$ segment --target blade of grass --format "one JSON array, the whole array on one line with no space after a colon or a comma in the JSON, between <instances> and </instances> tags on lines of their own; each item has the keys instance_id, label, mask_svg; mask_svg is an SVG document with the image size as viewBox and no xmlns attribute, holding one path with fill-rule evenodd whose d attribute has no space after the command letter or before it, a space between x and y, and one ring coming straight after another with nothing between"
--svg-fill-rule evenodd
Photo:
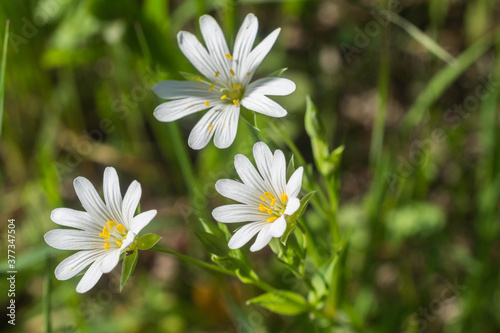
<instances>
[{"instance_id":1,"label":"blade of grass","mask_svg":"<svg viewBox=\"0 0 500 333\"><path fill-rule=\"evenodd\" d=\"M423 117L426 110L441 96L445 89L449 87L460 75L486 52L494 42L494 37L500 32L500 28L496 28L484 36L473 44L456 59L456 66L450 65L438 72L430 81L417 98L415 102L408 112L403 120L402 130L406 131L419 123Z\"/></svg>"},{"instance_id":2,"label":"blade of grass","mask_svg":"<svg viewBox=\"0 0 500 333\"><path fill-rule=\"evenodd\" d=\"M400 27L404 30L412 37L418 42L424 46L427 50L435 55L444 61L451 65L456 66L456 61L453 56L446 51L431 38L423 32L410 22L393 12L391 16L390 15L391 22Z\"/></svg>"},{"instance_id":3,"label":"blade of grass","mask_svg":"<svg viewBox=\"0 0 500 333\"><path fill-rule=\"evenodd\" d=\"M10 22L8 19L6 22L6 27L4 35L3 51L2 56L0 72L0 137L2 133L3 123L4 103L5 75L6 69L7 53L7 49L9 34L9 28Z\"/></svg>"}]
</instances>

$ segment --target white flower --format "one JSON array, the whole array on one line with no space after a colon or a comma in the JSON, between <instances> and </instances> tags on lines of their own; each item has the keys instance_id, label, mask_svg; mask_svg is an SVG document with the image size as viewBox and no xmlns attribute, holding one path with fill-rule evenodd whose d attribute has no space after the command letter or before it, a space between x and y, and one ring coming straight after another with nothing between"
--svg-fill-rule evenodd
<instances>
[{"instance_id":1,"label":"white flower","mask_svg":"<svg viewBox=\"0 0 500 333\"><path fill-rule=\"evenodd\" d=\"M300 201L297 197L301 188L303 172L303 167L298 168L286 183L286 162L282 150L275 150L274 157L267 144L260 142L254 145L253 152L258 172L248 158L241 154L235 155L235 168L243 183L228 179L219 180L216 184L216 189L221 195L242 203L222 206L213 210L212 214L215 219L223 223L251 222L240 228L229 241L229 247L234 250L246 244L255 234L259 233L254 244L249 249L254 252L261 249L270 242L272 237L281 237L286 229L286 217L296 212L300 205Z\"/></svg>"},{"instance_id":2,"label":"white flower","mask_svg":"<svg viewBox=\"0 0 500 333\"><path fill-rule=\"evenodd\" d=\"M58 208L52 211L51 218L56 224L77 229L57 229L49 231L44 237L47 244L57 249L66 250L78 250L80 251L66 258L56 267L55 274L58 280L65 280L72 278L89 265L92 264L83 276L76 288L76 292L83 293L91 289L98 281L103 273L109 273L117 264L122 253L128 250L133 243L137 235L156 215L156 210L151 210L134 216L141 194L141 185L136 181L132 182L123 198L121 194L118 176L114 168L110 167L105 169L103 189L105 201L104 203L90 181L83 177L77 177L74 181L74 187L77 195L86 212L65 208Z\"/></svg>"},{"instance_id":3,"label":"white flower","mask_svg":"<svg viewBox=\"0 0 500 333\"><path fill-rule=\"evenodd\" d=\"M202 110L209 109L193 129L188 140L189 146L194 149L200 149L206 146L214 135L214 145L219 148L228 148L232 143L236 135L240 110L240 106L271 117L284 117L287 113L285 109L265 95L283 96L292 93L295 89L295 83L289 79L274 77L262 78L250 83L255 72L277 39L280 29L276 29L252 50L258 27L258 19L252 14L248 14L243 23L236 37L233 52L230 52L220 27L212 16L205 15L200 18L200 27L207 49L203 46L193 34L182 30L178 35L178 43L182 52L203 76L193 81L164 81L156 83L152 89L158 97L171 100L158 106L153 113L158 120L165 122L173 121Z\"/></svg>"}]
</instances>

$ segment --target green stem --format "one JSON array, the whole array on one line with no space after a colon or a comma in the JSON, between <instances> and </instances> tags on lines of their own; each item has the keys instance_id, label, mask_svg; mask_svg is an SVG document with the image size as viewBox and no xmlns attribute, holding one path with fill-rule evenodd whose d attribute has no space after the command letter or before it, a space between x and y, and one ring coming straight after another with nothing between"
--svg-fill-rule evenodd
<instances>
[{"instance_id":1,"label":"green stem","mask_svg":"<svg viewBox=\"0 0 500 333\"><path fill-rule=\"evenodd\" d=\"M51 311L51 302L50 298L51 290L51 273L52 275L50 260L50 256L46 256L45 273L44 289L43 300L43 310L45 321L45 333L51 333L51 319L50 315Z\"/></svg>"},{"instance_id":2,"label":"green stem","mask_svg":"<svg viewBox=\"0 0 500 333\"><path fill-rule=\"evenodd\" d=\"M190 263L221 273L226 274L233 276L237 276L234 272L224 268L210 264L200 260L191 257L186 255L181 254L177 252L165 249L160 248L155 246L156 247L151 248L150 251L151 250L162 253L170 254Z\"/></svg>"}]
</instances>

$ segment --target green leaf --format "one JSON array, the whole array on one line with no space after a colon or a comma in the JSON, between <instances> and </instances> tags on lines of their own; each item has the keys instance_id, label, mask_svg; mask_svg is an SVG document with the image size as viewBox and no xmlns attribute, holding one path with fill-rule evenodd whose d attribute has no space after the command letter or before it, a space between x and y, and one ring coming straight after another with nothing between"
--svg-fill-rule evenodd
<instances>
[{"instance_id":1,"label":"green leaf","mask_svg":"<svg viewBox=\"0 0 500 333\"><path fill-rule=\"evenodd\" d=\"M247 304L256 304L261 306L273 312L284 315L297 315L308 311L309 307L308 303L301 295L294 292L283 290L274 290L274 291L263 294L257 297L251 299L247 301Z\"/></svg>"},{"instance_id":2,"label":"green leaf","mask_svg":"<svg viewBox=\"0 0 500 333\"><path fill-rule=\"evenodd\" d=\"M10 21L8 20L7 19L6 26L4 37L3 50L0 71L0 135L1 137L3 121L4 105L4 101L5 79L6 68L7 54L7 50L9 34L9 25Z\"/></svg>"},{"instance_id":3,"label":"green leaf","mask_svg":"<svg viewBox=\"0 0 500 333\"><path fill-rule=\"evenodd\" d=\"M149 233L142 236L137 239L137 245L138 249L143 250L147 250L151 248L158 243L158 242L162 237L152 233Z\"/></svg>"},{"instance_id":4,"label":"green leaf","mask_svg":"<svg viewBox=\"0 0 500 333\"><path fill-rule=\"evenodd\" d=\"M134 250L132 254L125 256L122 266L122 272L120 286L120 292L121 292L132 274L136 266L138 258L138 249Z\"/></svg>"},{"instance_id":5,"label":"green leaf","mask_svg":"<svg viewBox=\"0 0 500 333\"><path fill-rule=\"evenodd\" d=\"M285 231L281 237L280 240L284 246L285 245L286 245L289 235L293 232L297 225L297 224L296 220L292 220L294 221L287 222L286 230Z\"/></svg>"},{"instance_id":6,"label":"green leaf","mask_svg":"<svg viewBox=\"0 0 500 333\"><path fill-rule=\"evenodd\" d=\"M286 174L287 174L287 178L290 178L295 171L295 165L294 156L293 153L289 161Z\"/></svg>"},{"instance_id":7,"label":"green leaf","mask_svg":"<svg viewBox=\"0 0 500 333\"><path fill-rule=\"evenodd\" d=\"M317 108L312 100L309 95L306 98L306 106L305 123L304 123L306 131L311 138L318 138L323 139L325 135L325 132L323 124L318 112Z\"/></svg>"},{"instance_id":8,"label":"green leaf","mask_svg":"<svg viewBox=\"0 0 500 333\"><path fill-rule=\"evenodd\" d=\"M245 108L240 108L240 115L243 119L246 122L251 126L258 131L260 131L260 129L258 127L257 122L256 113Z\"/></svg>"},{"instance_id":9,"label":"green leaf","mask_svg":"<svg viewBox=\"0 0 500 333\"><path fill-rule=\"evenodd\" d=\"M296 212L286 218L287 222L288 223L292 223L290 222L295 221L302 216L310 201L312 197L316 192L317 191L312 191L304 196L300 201L300 205Z\"/></svg>"},{"instance_id":10,"label":"green leaf","mask_svg":"<svg viewBox=\"0 0 500 333\"><path fill-rule=\"evenodd\" d=\"M199 220L204 230L205 231L218 237L218 238L225 239L225 237L224 233L216 224L211 221L208 221L202 218L199 218ZM198 230L200 229L195 229Z\"/></svg>"},{"instance_id":11,"label":"green leaf","mask_svg":"<svg viewBox=\"0 0 500 333\"><path fill-rule=\"evenodd\" d=\"M280 69L275 71L268 75L267 77L279 77L289 68L282 68Z\"/></svg>"},{"instance_id":12,"label":"green leaf","mask_svg":"<svg viewBox=\"0 0 500 333\"><path fill-rule=\"evenodd\" d=\"M193 231L199 240L202 244L208 251L221 257L227 256L229 252L229 249L227 245L225 240L218 237L210 233L199 230Z\"/></svg>"}]
</instances>

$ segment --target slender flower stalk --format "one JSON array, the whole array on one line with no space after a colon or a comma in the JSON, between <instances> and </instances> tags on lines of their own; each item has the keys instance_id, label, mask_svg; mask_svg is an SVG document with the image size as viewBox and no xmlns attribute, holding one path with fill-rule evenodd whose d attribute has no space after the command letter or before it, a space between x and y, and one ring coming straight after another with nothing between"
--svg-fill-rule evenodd
<instances>
[{"instance_id":1,"label":"slender flower stalk","mask_svg":"<svg viewBox=\"0 0 500 333\"><path fill-rule=\"evenodd\" d=\"M194 127L188 139L189 146L194 149L201 149L206 146L213 136L215 146L222 149L230 146L235 139L241 107L272 117L284 117L288 112L266 95L279 96L288 95L295 90L295 83L287 78L269 77L251 81L257 69L274 44L280 32L279 28L275 30L252 50L258 28L258 21L254 14L248 14L243 23L236 37L232 53L229 49L220 26L211 16L205 15L200 18L200 27L206 45L206 49L193 34L182 30L178 35L178 43L182 52L202 75L193 81L177 81L173 80L158 82L151 88L158 97L169 100L155 108L154 115L159 121L168 122L174 121L194 113L209 109L208 111Z\"/></svg>"},{"instance_id":2,"label":"slender flower stalk","mask_svg":"<svg viewBox=\"0 0 500 333\"><path fill-rule=\"evenodd\" d=\"M229 248L236 249L242 247L254 236L258 234L255 243L251 246L250 251L258 251L268 244L273 237L281 237L285 231L287 224L286 217L294 213L301 206L298 197L301 188L303 172L303 167L298 168L286 183L286 162L282 150L276 150L273 155L268 146L262 142L254 144L253 153L257 167L257 171L248 158L240 154L235 156L235 168L243 183L228 179L219 180L216 184L216 189L221 195L241 203L222 206L215 209L212 214L215 219L223 223L230 223L249 222L238 230L229 241Z\"/></svg>"},{"instance_id":3,"label":"slender flower stalk","mask_svg":"<svg viewBox=\"0 0 500 333\"><path fill-rule=\"evenodd\" d=\"M103 189L105 202L104 203L91 182L83 177L77 177L74 181L74 187L77 195L86 212L65 208L58 208L52 211L51 216L52 221L60 225L76 229L57 229L47 232L44 237L47 244L57 249L80 251L65 259L57 267L54 274L58 280L66 280L73 277L90 265L77 286L76 290L80 293L86 292L93 287L104 273L108 273L117 265L121 254L136 247L135 240L138 234L156 215L156 210L147 211L134 216L142 193L140 184L136 181L132 182L123 198L121 194L118 176L114 168L108 166L104 173Z\"/></svg>"}]
</instances>

